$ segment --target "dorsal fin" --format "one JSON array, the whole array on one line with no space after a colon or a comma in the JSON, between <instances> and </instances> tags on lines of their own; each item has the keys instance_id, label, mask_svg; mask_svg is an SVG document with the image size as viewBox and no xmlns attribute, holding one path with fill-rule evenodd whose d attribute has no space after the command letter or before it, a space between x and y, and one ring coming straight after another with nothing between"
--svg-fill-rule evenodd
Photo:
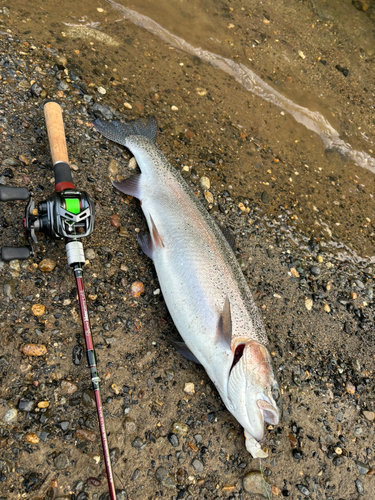
<instances>
[{"instance_id":1,"label":"dorsal fin","mask_svg":"<svg viewBox=\"0 0 375 500\"><path fill-rule=\"evenodd\" d=\"M230 304L228 296L226 296L222 313L221 313L218 324L218 336L222 339L227 343L229 347L231 346L232 332L232 324L231 315Z\"/></svg>"}]
</instances>

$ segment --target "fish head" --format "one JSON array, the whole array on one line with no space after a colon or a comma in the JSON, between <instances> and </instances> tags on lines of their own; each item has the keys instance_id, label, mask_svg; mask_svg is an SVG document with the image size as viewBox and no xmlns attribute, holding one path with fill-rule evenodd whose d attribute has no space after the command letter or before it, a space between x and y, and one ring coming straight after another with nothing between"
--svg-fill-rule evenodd
<instances>
[{"instance_id":1,"label":"fish head","mask_svg":"<svg viewBox=\"0 0 375 500\"><path fill-rule=\"evenodd\" d=\"M273 371L270 355L266 347L255 341L248 342L237 342L234 348L234 357L228 380L228 398L230 411L249 434L258 441L262 440L264 433L264 421L273 425L277 425L281 416L281 393Z\"/></svg>"}]
</instances>

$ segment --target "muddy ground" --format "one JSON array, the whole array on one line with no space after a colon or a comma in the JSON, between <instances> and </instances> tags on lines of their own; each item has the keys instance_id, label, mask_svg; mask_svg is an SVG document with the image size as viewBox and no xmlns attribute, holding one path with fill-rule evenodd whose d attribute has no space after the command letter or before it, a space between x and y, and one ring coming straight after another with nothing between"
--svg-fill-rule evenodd
<instances>
[{"instance_id":1,"label":"muddy ground","mask_svg":"<svg viewBox=\"0 0 375 500\"><path fill-rule=\"evenodd\" d=\"M57 99L63 108L69 154L76 185L91 194L97 210L95 231L84 243L86 254L85 281L102 385L102 397L119 498L250 498L256 487L247 473L260 470L273 491L263 496L341 500L374 499L374 302L374 175L335 150L325 150L321 139L272 104L248 92L226 74L163 42L158 37L122 18L120 11L108 3L34 2L31 8L19 0L1 4L0 157L0 184L31 187L38 202L53 192L53 179L42 105L46 98ZM240 426L225 408L203 369L179 356L167 340L177 334L161 296L152 262L137 248L136 233L147 229L138 202L113 191L109 180L134 173L129 153L99 136L90 125L96 116L128 119L154 113L159 122L158 145L182 174L215 219L235 234L236 253L264 319L277 375L283 392L284 418L276 428L268 427L263 445L269 449L269 459L253 460L246 451ZM40 237L35 256L24 262L0 263L1 384L0 389L0 499L106 499L106 481L88 371L81 354L83 342L73 275L67 265L63 244ZM161 3L158 9L146 2L130 5L192 44L248 65L258 76L295 102L323 114L354 149L373 155L375 46L373 2L251 2L244 5L239 2ZM0 245L24 245L22 231L23 203L13 203L0 205ZM47 353L39 357L24 355L25 344L45 345ZM134 299L130 289L135 280L143 283L146 292ZM195 395L183 392L187 381L195 384ZM211 185L205 192L200 181L204 175ZM45 307L43 315L35 315L37 304ZM54 262L49 269L40 264L48 258Z\"/></svg>"}]
</instances>

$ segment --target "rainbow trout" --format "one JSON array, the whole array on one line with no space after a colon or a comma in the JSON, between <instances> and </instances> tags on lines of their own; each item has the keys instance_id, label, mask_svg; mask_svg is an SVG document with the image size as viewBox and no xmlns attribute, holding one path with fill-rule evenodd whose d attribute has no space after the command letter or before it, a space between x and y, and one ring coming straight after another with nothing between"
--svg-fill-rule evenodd
<instances>
[{"instance_id":1,"label":"rainbow trout","mask_svg":"<svg viewBox=\"0 0 375 500\"><path fill-rule=\"evenodd\" d=\"M150 233L137 237L143 252L153 260L165 302L184 343L179 343L179 351L187 357L201 363L218 391L227 408L244 428L247 450L255 457L268 456L259 444L264 434L264 421L276 426L279 421L281 410L281 395L272 367L271 358L266 346L268 341L260 315L236 258L222 232L190 189L185 181L155 145L157 123L155 117L123 123L119 121L105 122L99 119L94 122L95 129L107 138L128 148L134 155L142 173L112 184L119 190L140 200Z\"/></svg>"}]
</instances>

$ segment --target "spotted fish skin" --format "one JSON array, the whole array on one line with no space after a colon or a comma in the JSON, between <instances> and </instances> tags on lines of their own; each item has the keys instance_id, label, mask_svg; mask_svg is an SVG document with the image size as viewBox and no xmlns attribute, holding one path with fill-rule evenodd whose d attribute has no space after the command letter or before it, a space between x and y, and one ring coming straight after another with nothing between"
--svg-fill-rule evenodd
<instances>
[{"instance_id":1,"label":"spotted fish skin","mask_svg":"<svg viewBox=\"0 0 375 500\"><path fill-rule=\"evenodd\" d=\"M270 393L277 387L266 346L268 341L260 315L235 256L223 233L191 190L186 182L155 145L156 123L153 118L128 123L95 121L94 126L105 137L126 147L133 153L141 171L139 175L114 184L118 189L139 199L151 234L140 239L141 246L154 262L163 296L176 327L191 353L204 367L208 375L215 385L227 407L248 432L249 441L256 433L255 442L263 438L263 418L257 400L264 400L274 407L275 417L272 421L278 421L279 412ZM239 361L234 364L234 355L239 344L246 346ZM257 430L253 431L248 421L250 413L257 414ZM263 374L253 387L253 375L259 371ZM249 402L250 393L256 398ZM259 345L264 351L254 349Z\"/></svg>"}]
</instances>

